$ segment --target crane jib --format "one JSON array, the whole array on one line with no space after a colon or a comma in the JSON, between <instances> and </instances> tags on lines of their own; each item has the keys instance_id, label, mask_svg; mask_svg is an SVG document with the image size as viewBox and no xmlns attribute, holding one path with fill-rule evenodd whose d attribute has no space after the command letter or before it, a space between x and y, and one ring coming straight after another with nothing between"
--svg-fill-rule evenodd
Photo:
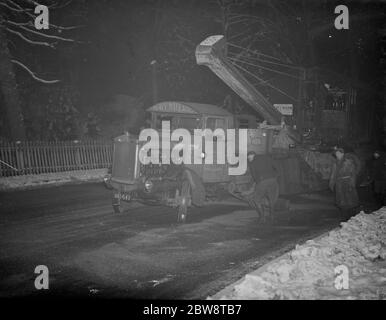
<instances>
[{"instance_id":1,"label":"crane jib","mask_svg":"<svg viewBox=\"0 0 386 320\"><path fill-rule=\"evenodd\" d=\"M197 64L207 66L221 79L245 101L267 120L271 124L275 125L281 123L282 115L256 88L251 85L248 81L225 57L226 43L224 36L220 35L215 35L207 38L198 45L196 49L196 58Z\"/></svg>"}]
</instances>

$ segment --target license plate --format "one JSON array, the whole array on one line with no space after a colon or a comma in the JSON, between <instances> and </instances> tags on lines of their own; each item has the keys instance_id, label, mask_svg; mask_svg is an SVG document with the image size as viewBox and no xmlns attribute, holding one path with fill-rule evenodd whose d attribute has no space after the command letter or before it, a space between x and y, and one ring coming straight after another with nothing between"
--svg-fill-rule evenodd
<instances>
[{"instance_id":1,"label":"license plate","mask_svg":"<svg viewBox=\"0 0 386 320\"><path fill-rule=\"evenodd\" d=\"M115 195L114 193L114 197L117 199L123 200L126 201L130 201L131 199L131 195L129 194L120 193L116 193Z\"/></svg>"}]
</instances>

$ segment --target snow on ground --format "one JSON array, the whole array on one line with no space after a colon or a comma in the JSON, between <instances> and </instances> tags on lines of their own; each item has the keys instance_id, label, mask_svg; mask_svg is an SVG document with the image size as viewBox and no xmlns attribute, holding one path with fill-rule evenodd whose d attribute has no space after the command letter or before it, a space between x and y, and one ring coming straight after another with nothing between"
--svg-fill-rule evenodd
<instances>
[{"instance_id":1,"label":"snow on ground","mask_svg":"<svg viewBox=\"0 0 386 320\"><path fill-rule=\"evenodd\" d=\"M90 181L102 181L103 177L107 175L107 169L94 169L92 170L80 170L63 172L49 173L32 175L24 175L8 177L0 177L0 191L10 190L17 189L24 189L37 187L45 185L59 185L63 184Z\"/></svg>"},{"instance_id":2,"label":"snow on ground","mask_svg":"<svg viewBox=\"0 0 386 320\"><path fill-rule=\"evenodd\" d=\"M247 275L242 279L226 288L208 299L358 299L362 300L373 299L386 299L386 206L370 214L360 213L352 218L347 222L342 223L341 227L315 239L307 241L304 245L298 245L295 249Z\"/></svg>"}]
</instances>

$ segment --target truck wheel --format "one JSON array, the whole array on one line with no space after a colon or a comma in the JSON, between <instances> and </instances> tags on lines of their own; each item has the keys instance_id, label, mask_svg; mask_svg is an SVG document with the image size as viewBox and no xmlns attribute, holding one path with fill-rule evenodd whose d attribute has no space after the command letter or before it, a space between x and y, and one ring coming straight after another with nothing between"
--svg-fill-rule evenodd
<instances>
[{"instance_id":1,"label":"truck wheel","mask_svg":"<svg viewBox=\"0 0 386 320\"><path fill-rule=\"evenodd\" d=\"M186 220L187 213L190 200L190 195L191 189L189 181L185 180L186 181L183 181L181 189L180 202L177 209L178 211L178 222L180 222L184 223Z\"/></svg>"}]
</instances>

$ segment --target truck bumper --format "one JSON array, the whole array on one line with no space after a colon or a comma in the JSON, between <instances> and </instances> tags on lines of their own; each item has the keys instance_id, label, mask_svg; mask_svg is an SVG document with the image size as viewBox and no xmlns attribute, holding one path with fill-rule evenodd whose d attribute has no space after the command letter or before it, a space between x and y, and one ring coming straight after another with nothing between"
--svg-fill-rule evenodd
<instances>
[{"instance_id":1,"label":"truck bumper","mask_svg":"<svg viewBox=\"0 0 386 320\"><path fill-rule=\"evenodd\" d=\"M151 205L171 205L174 199L175 191L178 187L177 181L168 181L164 180L156 181L152 181L153 185L152 189L148 191L145 189L144 182L140 181L136 181L132 183L124 183L111 179L110 183L115 191L113 197L115 202L124 201L128 202L132 201L136 201L144 203Z\"/></svg>"}]
</instances>

